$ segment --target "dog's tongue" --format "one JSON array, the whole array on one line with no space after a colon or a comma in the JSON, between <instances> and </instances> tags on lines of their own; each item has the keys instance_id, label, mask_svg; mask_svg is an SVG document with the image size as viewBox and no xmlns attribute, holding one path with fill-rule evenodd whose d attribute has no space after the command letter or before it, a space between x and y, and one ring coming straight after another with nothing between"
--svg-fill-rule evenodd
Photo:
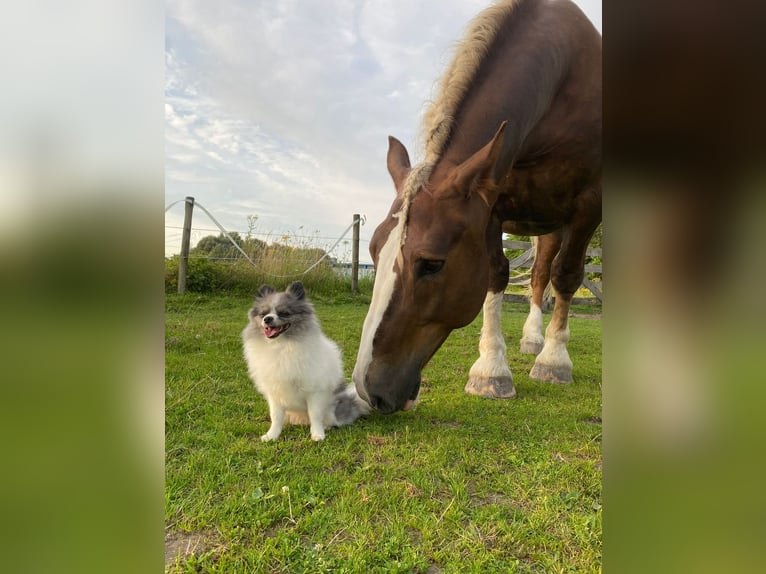
<instances>
[{"instance_id":1,"label":"dog's tongue","mask_svg":"<svg viewBox=\"0 0 766 574\"><path fill-rule=\"evenodd\" d=\"M277 336L281 333L283 329L281 327L277 327L265 326L263 329L264 335L268 338L273 338Z\"/></svg>"}]
</instances>

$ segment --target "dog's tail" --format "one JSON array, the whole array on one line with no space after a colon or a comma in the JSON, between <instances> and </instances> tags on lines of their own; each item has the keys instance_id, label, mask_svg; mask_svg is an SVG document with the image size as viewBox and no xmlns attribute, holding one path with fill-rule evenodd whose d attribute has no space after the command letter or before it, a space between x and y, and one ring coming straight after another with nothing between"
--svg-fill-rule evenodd
<instances>
[{"instance_id":1,"label":"dog's tail","mask_svg":"<svg viewBox=\"0 0 766 574\"><path fill-rule=\"evenodd\" d=\"M354 385L343 382L337 387L336 392L335 415L338 426L348 425L356 421L359 417L368 415L371 411L370 407L358 394Z\"/></svg>"}]
</instances>

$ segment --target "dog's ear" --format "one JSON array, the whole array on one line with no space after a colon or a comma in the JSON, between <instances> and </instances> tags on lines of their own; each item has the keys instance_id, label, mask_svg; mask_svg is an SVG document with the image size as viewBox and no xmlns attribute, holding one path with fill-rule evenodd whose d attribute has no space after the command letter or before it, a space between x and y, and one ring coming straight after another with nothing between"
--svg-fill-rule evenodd
<instances>
[{"instance_id":1,"label":"dog's ear","mask_svg":"<svg viewBox=\"0 0 766 574\"><path fill-rule=\"evenodd\" d=\"M287 293L291 294L294 297L299 300L305 299L305 290L303 285L301 281L296 281L291 283L287 289Z\"/></svg>"},{"instance_id":2,"label":"dog's ear","mask_svg":"<svg viewBox=\"0 0 766 574\"><path fill-rule=\"evenodd\" d=\"M270 294L275 292L275 290L272 286L268 285L262 285L259 289L257 293L258 298L259 297L264 297Z\"/></svg>"}]
</instances>

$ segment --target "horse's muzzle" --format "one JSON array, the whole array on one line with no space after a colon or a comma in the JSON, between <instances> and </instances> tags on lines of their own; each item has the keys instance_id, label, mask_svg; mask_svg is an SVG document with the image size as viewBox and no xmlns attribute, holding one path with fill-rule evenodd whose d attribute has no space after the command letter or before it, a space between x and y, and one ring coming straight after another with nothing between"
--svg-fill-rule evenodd
<instances>
[{"instance_id":1,"label":"horse's muzzle","mask_svg":"<svg viewBox=\"0 0 766 574\"><path fill-rule=\"evenodd\" d=\"M373 395L369 397L369 403L373 409L383 414L391 414L399 410L396 405L390 403L383 397L377 396L373 394Z\"/></svg>"},{"instance_id":2,"label":"horse's muzzle","mask_svg":"<svg viewBox=\"0 0 766 574\"><path fill-rule=\"evenodd\" d=\"M412 409L419 393L420 381L419 372L413 377L403 377L394 373L385 373L381 376L376 376L368 371L368 375L363 380L355 373L353 378L358 394L375 410L383 414L391 414L402 410L406 411ZM384 381L397 381L397 385L385 384Z\"/></svg>"}]
</instances>

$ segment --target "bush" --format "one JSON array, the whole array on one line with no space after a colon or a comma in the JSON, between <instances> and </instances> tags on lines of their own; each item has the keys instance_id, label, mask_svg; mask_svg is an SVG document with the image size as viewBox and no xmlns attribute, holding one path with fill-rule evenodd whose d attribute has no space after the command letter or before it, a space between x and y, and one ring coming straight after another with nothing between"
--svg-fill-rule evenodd
<instances>
[{"instance_id":1,"label":"bush","mask_svg":"<svg viewBox=\"0 0 766 574\"><path fill-rule=\"evenodd\" d=\"M340 274L327 262L323 262L305 275L299 275L305 268L302 261L298 262L276 258L271 261L260 260L262 267L257 269L247 261L217 261L200 258L190 258L187 274L187 291L197 293L212 293L217 292L254 294L262 284L269 284L280 290L296 279L303 282L312 299L332 298L369 299L372 291L373 278L360 278L359 283L360 296L356 296L351 293L351 279ZM165 290L168 294L177 292L179 257L175 256L165 260Z\"/></svg>"},{"instance_id":2,"label":"bush","mask_svg":"<svg viewBox=\"0 0 766 574\"><path fill-rule=\"evenodd\" d=\"M190 292L201 293L209 293L220 289L226 282L226 276L224 271L221 266L205 259L194 258L190 258L187 269L186 289ZM178 284L178 273L180 258L176 256L165 261L165 288L166 292L177 292Z\"/></svg>"}]
</instances>

